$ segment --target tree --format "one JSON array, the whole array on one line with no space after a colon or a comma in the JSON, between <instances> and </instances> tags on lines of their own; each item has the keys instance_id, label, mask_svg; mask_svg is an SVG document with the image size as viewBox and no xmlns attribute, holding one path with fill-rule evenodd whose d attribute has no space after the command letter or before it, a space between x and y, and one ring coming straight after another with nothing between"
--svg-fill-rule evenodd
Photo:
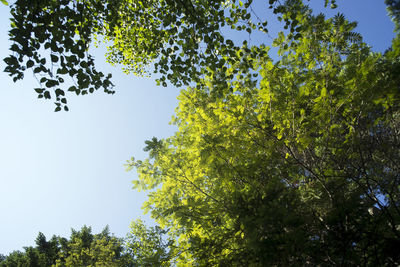
<instances>
[{"instance_id":1,"label":"tree","mask_svg":"<svg viewBox=\"0 0 400 267\"><path fill-rule=\"evenodd\" d=\"M123 240L110 235L109 229L107 226L101 233L94 235L91 232L91 228L85 226L79 231L73 230L69 241L62 243L62 249L59 253L59 256L56 262L55 266L129 266L130 256L124 253Z\"/></svg>"},{"instance_id":2,"label":"tree","mask_svg":"<svg viewBox=\"0 0 400 267\"><path fill-rule=\"evenodd\" d=\"M37 238L35 247L24 247L25 252L15 251L13 252L0 261L0 266L8 267L21 266L112 266L131 266L131 257L125 253L122 239L116 237L110 234L108 227L98 234L92 234L90 227L85 226L79 231L72 229L72 233L69 240L65 238L54 236L48 241L43 233L39 233Z\"/></svg>"},{"instance_id":3,"label":"tree","mask_svg":"<svg viewBox=\"0 0 400 267\"><path fill-rule=\"evenodd\" d=\"M130 226L131 230L126 239L126 247L129 252L128 253L134 257L133 261L135 266L172 266L174 258L173 253L173 247L174 241L170 239L166 241L164 236L168 233L158 226L152 227L146 227L142 220L139 219L132 222Z\"/></svg>"},{"instance_id":4,"label":"tree","mask_svg":"<svg viewBox=\"0 0 400 267\"><path fill-rule=\"evenodd\" d=\"M48 241L47 241L45 236L43 233L39 232L38 236L35 241L36 245L36 251L41 255L43 259L43 264L41 265L50 266L55 263L59 255L58 254L60 251L60 238L56 236L54 236Z\"/></svg>"},{"instance_id":5,"label":"tree","mask_svg":"<svg viewBox=\"0 0 400 267\"><path fill-rule=\"evenodd\" d=\"M224 27L251 32L261 27L261 31L267 31L265 19L258 20L251 7L251 1L95 1L37 1L33 4L20 0L12 8L14 26L10 33L15 54L6 59L8 71L18 81L28 67L45 76L40 79L44 86L37 91L42 98L50 98L53 87L59 111L66 103L65 92L59 86L64 80L63 75L73 76L78 84L69 89L78 94L85 94L103 86L110 91L110 79L94 69L94 62L86 50L96 35L110 42L109 62L124 65L129 73L144 74L148 64L155 62L155 70L161 73L160 83L164 85L169 81L176 85L193 85L181 93L180 102L174 122L180 129L168 139L147 141L149 159L142 161L131 160L127 166L138 170L140 179L134 182L137 189L150 191L145 208L168 233L172 241L168 248L153 246L159 242L162 232L137 229L144 243L134 240L131 247L137 251L144 262L168 261L171 257L179 265L266 266L339 265L398 265L400 260L396 249L400 244L399 169L400 155L399 132L400 36L395 37L391 48L384 54L374 53L353 30L356 24L348 22L341 13L332 18L314 14L301 0L269 1L271 8L285 24L286 31L280 33L273 43L279 50L277 60L271 60L269 48L263 45L236 44L221 33ZM387 0L393 19L398 23L398 1ZM87 259L87 252L70 257L78 265ZM84 248L82 238L71 249ZM47 56L41 56L41 46L51 53ZM49 62L57 63L53 70Z\"/></svg>"},{"instance_id":6,"label":"tree","mask_svg":"<svg viewBox=\"0 0 400 267\"><path fill-rule=\"evenodd\" d=\"M55 97L56 111L67 110L66 90L81 95L92 93L102 87L106 93L114 93L110 79L111 75L106 75L96 70L93 57L87 51L94 40L107 42L109 46L107 58L111 64L122 64L126 72L141 75L148 73L150 64L154 62L154 71L161 74L158 83L167 86L167 81L177 86L187 85L193 83L202 84L202 78L221 69L226 69L238 64L247 58L239 55L239 49L243 47L242 54L252 48L254 53L259 53L257 46L251 47L246 41L239 45L225 36L222 30L243 31L251 32L258 31L267 33L267 20L255 12L252 7L252 0L214 1L164 0L139 1L117 0L34 0L18 0L11 6L12 24L9 33L12 44L11 49L12 55L4 59L7 65L5 69L15 81L23 79L25 71L32 71L37 78L40 86L35 89L39 98L50 99ZM271 0L266 5L285 22L285 26L296 36L299 29L295 14L301 7L301 1L288 0L284 1ZM227 86L225 81L234 78L231 74L218 80L219 86ZM330 2L334 7L335 0L324 0L327 6ZM249 70L252 66L251 62L244 62ZM220 75L227 74L223 70Z\"/></svg>"},{"instance_id":7,"label":"tree","mask_svg":"<svg viewBox=\"0 0 400 267\"><path fill-rule=\"evenodd\" d=\"M385 5L386 3L389 14L394 22L396 26L396 30L399 30L400 24L400 2L396 0L385 0Z\"/></svg>"},{"instance_id":8,"label":"tree","mask_svg":"<svg viewBox=\"0 0 400 267\"><path fill-rule=\"evenodd\" d=\"M168 228L170 236L177 240L178 264L243 266L364 265L372 266L395 265L400 263L397 248L400 243L400 150L399 135L400 117L399 102L400 38L398 34L386 54L374 53L353 30L357 23L349 23L341 13L327 20L323 15L312 15L310 10L299 3L299 12L293 14L300 28L297 34L281 32L274 42L279 49L279 61L270 59L268 46L237 50L240 57L236 65L207 73L203 81L181 92L174 122L180 129L168 139L147 141L148 159L141 161L132 159L127 165L128 170L134 168L138 170L139 178L133 185L139 190L150 190L144 207L162 227ZM224 87L220 81L231 75L235 76ZM261 78L250 76L255 70Z\"/></svg>"},{"instance_id":9,"label":"tree","mask_svg":"<svg viewBox=\"0 0 400 267\"><path fill-rule=\"evenodd\" d=\"M14 251L7 256L1 261L0 262L0 266L4 267L19 266L29 266L29 260L22 252L18 251Z\"/></svg>"}]
</instances>

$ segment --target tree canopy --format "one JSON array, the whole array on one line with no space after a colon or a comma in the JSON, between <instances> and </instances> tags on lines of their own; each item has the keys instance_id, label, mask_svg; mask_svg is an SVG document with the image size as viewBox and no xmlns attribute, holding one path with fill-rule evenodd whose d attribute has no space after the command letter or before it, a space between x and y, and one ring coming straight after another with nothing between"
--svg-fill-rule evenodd
<instances>
[{"instance_id":1,"label":"tree canopy","mask_svg":"<svg viewBox=\"0 0 400 267\"><path fill-rule=\"evenodd\" d=\"M89 267L100 266L114 266L118 267L143 266L168 266L173 260L172 248L174 244L174 240L170 239L166 239L166 231L157 226L153 227L147 227L142 220L138 219L131 223L130 230L125 239L116 237L110 233L108 226L104 228L102 232L98 234L93 234L91 227L84 226L78 231L72 229L71 234L69 239L53 235L51 239L47 240L44 234L40 232L35 241L36 246L24 247L24 251L15 251L6 256L0 254L0 267L31 267L44 266L65 267L85 266Z\"/></svg>"},{"instance_id":2,"label":"tree canopy","mask_svg":"<svg viewBox=\"0 0 400 267\"><path fill-rule=\"evenodd\" d=\"M126 238L125 244L127 252L131 256L134 266L170 266L170 263L174 262L173 248L175 243L173 239L170 238L166 239L166 235L168 231L164 230L158 226L150 227L146 227L145 223L140 218L131 223L130 228L131 229Z\"/></svg>"},{"instance_id":3,"label":"tree canopy","mask_svg":"<svg viewBox=\"0 0 400 267\"><path fill-rule=\"evenodd\" d=\"M147 159L128 161L127 170L136 168L140 176L134 183L135 189L148 191L148 199L144 207L161 227L146 229L140 221L136 221L128 246L137 264L188 266L310 266L333 265L395 266L400 264L398 249L400 245L400 144L399 140L400 114L399 106L400 62L399 1L387 0L389 12L398 27L392 45L384 54L373 52L355 30L356 23L348 21L342 13L329 18L321 14L317 15L301 0L269 1L267 6L283 21L284 28L273 41L279 53L275 56L265 44L238 43L225 37L224 30L268 33L267 22L252 9L252 1L212 1L192 0L130 1L126 0L88 1L33 1L19 0L11 7L13 27L10 32L14 54L6 59L7 71L17 80L23 78L23 72L30 68L39 76L42 87L35 89L42 98L56 97L56 110L66 109L65 91L61 86L65 76L72 77L75 83L67 90L86 95L101 87L112 93L110 77L97 71L87 49L93 40L109 42L109 63L123 65L126 71L141 75L149 71L161 73L158 83L165 85L169 82L177 86L190 86L181 92L174 122L178 130L173 136L160 140L156 138L146 142ZM161 238L166 232L169 236L167 242ZM335 5L335 1L325 1L325 5Z\"/></svg>"},{"instance_id":4,"label":"tree canopy","mask_svg":"<svg viewBox=\"0 0 400 267\"><path fill-rule=\"evenodd\" d=\"M130 259L129 255L125 253L123 240L110 234L108 227L104 228L102 232L98 234L93 234L90 227L84 226L81 230L77 231L73 229L69 239L57 236L54 236L48 241L43 233L39 233L35 241L36 247L25 247L24 252L18 251L14 251L7 256L0 260L0 266L4 267L25 266L80 266L130 266Z\"/></svg>"},{"instance_id":5,"label":"tree canopy","mask_svg":"<svg viewBox=\"0 0 400 267\"><path fill-rule=\"evenodd\" d=\"M56 111L68 110L66 92L74 92L78 95L84 95L103 88L106 93L114 93L110 74L106 75L96 70L93 57L88 51L90 46L97 42L106 42L109 47L106 59L112 64L122 64L126 72L142 75L153 71L162 75L156 82L167 87L167 81L176 86L202 84L202 78L214 72L225 75L224 71L218 71L240 64L251 70L252 62L241 62L247 58L242 56L242 52L256 54L260 52L259 48L245 42L238 44L224 35L224 31L245 31L249 33L256 31L268 34L267 18L260 17L252 7L253 0L212 1L190 0L171 1L167 0L138 1L122 0L34 0L17 0L11 6L11 28L9 35L12 42L10 56L4 59L7 65L5 69L15 81L23 79L25 71L32 71L38 81L38 86L35 90L39 98L55 99ZM298 20L296 16L303 9L301 0L280 1L270 0L267 6L282 20L295 38L300 37ZM325 0L325 4L335 5L335 0ZM223 79L233 79L232 74L228 76ZM223 87L227 84L219 82Z\"/></svg>"},{"instance_id":6,"label":"tree canopy","mask_svg":"<svg viewBox=\"0 0 400 267\"><path fill-rule=\"evenodd\" d=\"M298 37L282 31L272 44L278 48L279 61L271 59L268 47L262 45L247 52L239 53L239 62L253 62L251 67L239 64L207 74L202 82L181 92L174 122L178 129L177 134L165 139L147 141L148 160L132 160L127 165L128 169L137 168L140 178L133 183L136 189L150 191L144 207L161 226L169 229L169 234L177 240L176 254L178 263L205 266L271 266L342 265L389 266L399 264L400 260L397 248L400 244L400 201L399 84L399 34L393 41L392 47L383 54L373 52L354 29L356 24L346 20L342 13L328 19L323 15L313 15L307 7L302 6L302 12L295 15L300 28ZM235 75L223 86L217 81ZM260 78L249 75L249 70L256 71Z\"/></svg>"}]
</instances>

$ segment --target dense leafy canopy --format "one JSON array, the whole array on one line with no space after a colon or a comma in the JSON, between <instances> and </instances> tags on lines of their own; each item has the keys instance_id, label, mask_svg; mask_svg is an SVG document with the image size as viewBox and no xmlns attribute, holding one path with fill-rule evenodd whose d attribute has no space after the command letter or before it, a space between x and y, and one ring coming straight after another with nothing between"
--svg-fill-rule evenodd
<instances>
[{"instance_id":1,"label":"dense leafy canopy","mask_svg":"<svg viewBox=\"0 0 400 267\"><path fill-rule=\"evenodd\" d=\"M99 234L93 234L90 227L84 226L79 232L73 229L69 239L57 236L54 236L48 241L43 233L39 233L35 241L36 247L25 247L23 252L19 251L15 251L6 256L0 254L0 267L14 267L21 266L26 267L49 266L65 266L69 267L82 266L116 266L120 267L139 266L167 266L174 258L172 249L174 242L172 239L165 240L166 231L157 226L153 227L146 227L143 221L139 219L132 222L130 226L130 231L125 239L118 238L110 234L108 226Z\"/></svg>"},{"instance_id":2,"label":"dense leafy canopy","mask_svg":"<svg viewBox=\"0 0 400 267\"><path fill-rule=\"evenodd\" d=\"M39 97L50 98L53 88L58 111L66 105L65 92L60 86L65 80L62 75L71 76L77 84L69 89L80 95L102 87L110 93L110 78L96 71L88 49L93 39L106 40L109 45L108 60L113 64L122 64L126 71L141 75L150 70L161 73L159 83L166 85L167 80L177 86L192 85L181 93L174 123L178 128L177 134L162 140L154 139L146 142L149 158L143 161L132 159L127 165L128 169L136 168L140 174L134 188L150 191L145 206L162 228L144 228L141 221L135 222L127 246L136 264L147 265L295 266L350 265L379 266L400 264L398 249L400 242L400 112L399 108L400 62L399 1L387 0L389 11L397 26L397 35L389 49L383 54L373 52L354 30L356 23L350 23L341 13L329 19L322 15L314 15L302 0L268 1L272 11L284 22L285 29L272 43L279 51L273 60L269 47L263 44L250 45L246 42L239 44L225 37L224 30L267 31L267 22L252 10L252 1L222 1L182 0L176 1L82 0L70 1L36 0L33 5L24 0L19 0L12 6L13 28L10 32L14 54L6 59L7 71L17 80L23 78L23 72L30 67L40 78ZM80 253L78 257L65 255L64 262L69 258L80 263L86 259ZM15 258L24 258L30 250L15 253ZM162 239L165 232L171 237L166 241ZM43 57L43 48L51 54ZM324 1L328 4L336 5L334 1Z\"/></svg>"},{"instance_id":3,"label":"dense leafy canopy","mask_svg":"<svg viewBox=\"0 0 400 267\"><path fill-rule=\"evenodd\" d=\"M23 78L26 71L32 71L41 87L35 88L39 98L55 99L56 111L67 108L66 90L84 95L101 88L108 93L114 93L110 79L111 75L106 75L96 70L93 58L88 51L94 40L107 42L109 46L108 61L113 64L123 64L125 71L140 75L153 71L162 74L157 82L165 87L168 81L177 86L188 85L192 82L201 84L201 78L214 72L237 64L244 59L239 52L242 46L246 52L252 47L246 42L238 44L225 36L233 31L262 32L268 34L267 20L255 12L252 7L252 0L213 1L191 0L172 1L168 0L134 1L130 0L18 0L11 6L12 28L9 32L10 39L13 43L10 49L13 53L5 59L7 66L5 70L16 81ZM278 15L294 35L298 37L299 23L295 14L301 7L301 1L283 1L271 0L264 5ZM259 53L258 46L253 46L254 53ZM251 68L251 62L244 62L247 68ZM229 79L233 78L231 74L222 78ZM326 5L335 1L324 0Z\"/></svg>"},{"instance_id":4,"label":"dense leafy canopy","mask_svg":"<svg viewBox=\"0 0 400 267\"><path fill-rule=\"evenodd\" d=\"M133 259L132 260L135 266L171 266L169 265L174 259L173 250L174 240L171 239L165 240L166 231L157 226L153 227L146 227L142 220L139 219L132 222L130 227L131 229L127 236L125 245L128 253L130 254Z\"/></svg>"},{"instance_id":5,"label":"dense leafy canopy","mask_svg":"<svg viewBox=\"0 0 400 267\"><path fill-rule=\"evenodd\" d=\"M0 260L0 266L4 267L25 266L106 266L130 266L130 256L124 252L123 240L111 235L107 226L100 234L92 234L90 227L83 226L80 231L72 230L70 239L54 236L48 241L44 234L40 232L36 240L36 247L24 247L25 252L15 251Z\"/></svg>"},{"instance_id":6,"label":"dense leafy canopy","mask_svg":"<svg viewBox=\"0 0 400 267\"><path fill-rule=\"evenodd\" d=\"M133 183L138 190L150 190L145 207L160 225L169 229L169 234L177 240L176 252L178 264L241 266L363 265L368 266L396 265L400 263L398 248L400 244L400 144L399 140L400 114L399 106L400 64L399 34L393 41L392 47L384 54L374 53L353 30L356 24L348 22L342 14L327 19L322 15L312 15L310 10L303 6L302 12L296 14L296 19L301 27L300 36L281 32L273 43L279 50L279 61L272 60L268 54L270 49L262 45L247 54L244 48L239 62L253 62L251 67L237 65L207 74L202 82L181 92L174 122L180 128L171 138L148 141L149 158L144 161L130 161L126 166L138 169L139 179ZM215 81L234 74L234 79L228 80L225 88ZM260 79L248 75L249 69L258 72Z\"/></svg>"}]
</instances>

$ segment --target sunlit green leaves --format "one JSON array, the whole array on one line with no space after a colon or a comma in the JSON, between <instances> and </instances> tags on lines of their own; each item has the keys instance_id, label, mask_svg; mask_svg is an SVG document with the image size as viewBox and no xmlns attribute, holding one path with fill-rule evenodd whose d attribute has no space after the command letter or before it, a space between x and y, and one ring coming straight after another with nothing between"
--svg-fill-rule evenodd
<instances>
[{"instance_id":1,"label":"sunlit green leaves","mask_svg":"<svg viewBox=\"0 0 400 267\"><path fill-rule=\"evenodd\" d=\"M125 246L131 256L132 254L133 263L138 266L171 266L174 256L173 246L174 241L172 239L166 240L167 231L164 230L157 226L153 227L146 227L142 220L139 219L132 222L130 226L130 231L127 236Z\"/></svg>"},{"instance_id":2,"label":"sunlit green leaves","mask_svg":"<svg viewBox=\"0 0 400 267\"><path fill-rule=\"evenodd\" d=\"M55 267L72 266L131 266L132 262L132 257L126 253L122 239L116 237L110 234L108 227L104 228L102 232L98 234L93 234L90 227L84 226L81 230L77 231L73 229L69 239L53 235L52 239L47 239L43 233L39 232L38 236L35 241L36 245L33 247L24 247L24 252L16 251L3 258L0 258L0 267L21 266L51 266Z\"/></svg>"},{"instance_id":3,"label":"sunlit green leaves","mask_svg":"<svg viewBox=\"0 0 400 267\"><path fill-rule=\"evenodd\" d=\"M327 263L355 265L366 264L376 265L399 260L396 255L386 248L397 242L399 220L398 203L400 196L397 163L400 159L397 132L400 116L397 69L399 54L396 48L383 55L371 51L353 31L355 25L340 15L330 19L305 12L295 16L300 26L299 35L289 32L280 34L273 44L279 48L279 61L273 61L268 55L268 47L250 48L244 46L236 51L237 60L232 66L222 65L215 71L209 68L205 78L200 83L181 92L174 122L180 130L166 140L154 139L146 142L150 156L148 160L128 162L128 169L137 168L140 177L134 184L135 188L150 191L144 207L159 224L170 229L169 234L177 241L178 263L195 263L200 265L287 266L317 265ZM368 211L372 206L378 207L381 216L372 217ZM378 244L371 248L372 239Z\"/></svg>"},{"instance_id":4,"label":"sunlit green leaves","mask_svg":"<svg viewBox=\"0 0 400 267\"><path fill-rule=\"evenodd\" d=\"M251 33L255 31L267 32L267 18L258 16L253 9L251 0L241 1L236 0L227 2L219 0L207 1L171 1L167 0L135 1L121 0L99 1L67 0L57 1L51 0L31 2L26 0L18 0L11 6L12 22L12 29L8 32L13 43L10 49L16 58L8 57L6 70L16 81L22 79L25 71L31 68L36 76L58 80L67 87L74 82L79 88L76 92L82 94L91 93L102 87L106 93L113 93L111 81L101 73L96 71L93 60L87 52L93 38L97 41L106 41L109 47L106 59L112 64L122 64L124 71L138 75L146 75L153 71L160 74L157 84L167 86L168 82L178 87L191 84L201 84L204 77L218 73L220 79L214 81L217 87L225 87L225 81L232 80L232 76L226 74L225 70L244 60L236 53L244 48L252 49L246 42L239 46L221 33L225 28ZM281 3L275 0L270 0L269 4L274 13L282 15L285 23L292 33L298 32L299 14L306 13L307 9L300 1L285 1ZM83 71L84 75L78 73L77 67ZM61 75L70 76L71 80ZM51 85L50 92L55 89ZM246 67L252 68L252 63ZM56 98L56 103L62 104Z\"/></svg>"}]
</instances>

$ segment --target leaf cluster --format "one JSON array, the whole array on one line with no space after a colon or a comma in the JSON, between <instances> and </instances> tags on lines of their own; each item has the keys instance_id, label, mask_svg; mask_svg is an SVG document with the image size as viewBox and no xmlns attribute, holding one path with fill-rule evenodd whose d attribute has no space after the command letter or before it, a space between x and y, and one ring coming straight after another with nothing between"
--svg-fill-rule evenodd
<instances>
[{"instance_id":1,"label":"leaf cluster","mask_svg":"<svg viewBox=\"0 0 400 267\"><path fill-rule=\"evenodd\" d=\"M63 109L68 110L67 104L66 91L74 92L78 95L84 95L103 88L106 93L114 93L110 79L111 75L106 75L96 70L93 57L87 52L94 40L108 43L107 61L113 64L122 64L125 72L143 75L153 71L162 75L156 82L160 85L167 86L167 82L179 87L191 84L201 84L204 77L217 73L220 77L219 86L225 86L224 80L231 80L233 75L227 75L225 70L240 63L244 58L240 53L257 50L257 46L253 47L246 41L240 44L226 37L227 33L246 31L249 35L254 32L268 34L268 20L254 12L252 0L243 0L223 1L181 0L177 1L165 0L136 1L126 0L64 0L60 1L50 0L17 0L11 6L11 29L9 33L10 39L13 43L10 49L12 54L5 59L6 65L5 69L15 81L23 79L25 71L31 70L37 79L40 87L35 88L39 98L55 99L56 111ZM265 5L285 23L284 28L299 37L299 15L307 9L300 0L288 0L282 1L270 0ZM252 68L251 61L245 63L250 72ZM330 3L335 1L325 1L326 5Z\"/></svg>"},{"instance_id":2,"label":"leaf cluster","mask_svg":"<svg viewBox=\"0 0 400 267\"><path fill-rule=\"evenodd\" d=\"M400 120L398 35L393 42L392 49L385 54L373 53L358 34L353 31L356 24L348 22L341 13L331 18L302 11L297 17L300 35L292 32L280 33L274 42L279 51L279 61L272 61L265 46L239 53L240 63L209 75L200 83L181 92L174 121L179 130L168 139L148 141L149 160L128 162L128 168L136 168L140 176L133 186L140 190L150 190L144 207L162 227L170 228L169 235L176 240L177 264L243 266L365 265L370 266L397 265L400 260L395 248L400 244L400 182L399 169L400 155L399 130ZM221 76L233 74L233 79L220 83ZM256 71L260 79L254 79L249 70ZM252 68L244 65L252 60Z\"/></svg>"},{"instance_id":3,"label":"leaf cluster","mask_svg":"<svg viewBox=\"0 0 400 267\"><path fill-rule=\"evenodd\" d=\"M98 12L92 9L104 10L108 7L99 1L94 2L89 5L84 1L73 1L65 0L61 1L43 0L30 1L18 0L11 7L11 29L9 33L10 39L13 43L10 48L12 54L4 60L7 65L5 69L13 78L14 82L24 78L24 72L31 70L41 86L35 89L39 98L48 99L55 99L56 111L68 110L66 94L66 90L74 92L78 95L91 93L102 87L106 93L115 93L111 89L113 85L110 80L111 74L106 75L96 70L93 57L87 52L97 23L96 19ZM64 89L63 84L69 85L68 89Z\"/></svg>"}]
</instances>

